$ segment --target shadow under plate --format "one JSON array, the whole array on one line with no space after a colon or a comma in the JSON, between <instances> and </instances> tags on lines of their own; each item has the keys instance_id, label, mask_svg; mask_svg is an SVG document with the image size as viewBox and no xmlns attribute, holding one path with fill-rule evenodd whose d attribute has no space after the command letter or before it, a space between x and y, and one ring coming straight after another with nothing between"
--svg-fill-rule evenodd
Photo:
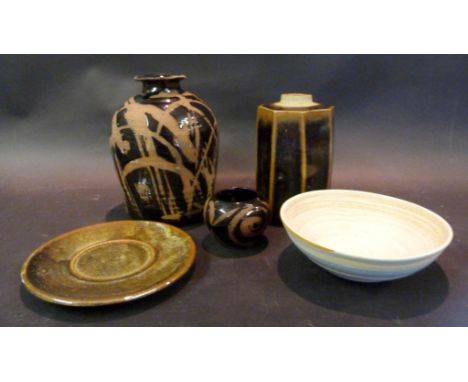
<instances>
[{"instance_id":1,"label":"shadow under plate","mask_svg":"<svg viewBox=\"0 0 468 382\"><path fill-rule=\"evenodd\" d=\"M192 277L195 268L193 265L190 270L180 279L173 284L160 291L140 299L124 303L111 305L91 307L72 307L54 304L43 301L29 293L23 285L21 285L20 292L20 297L24 305L30 310L41 316L54 320L78 325L83 324L93 324L105 322L112 326L112 321L140 314L161 304L168 299L176 295L189 281ZM148 322L149 327L155 324Z\"/></svg>"}]
</instances>

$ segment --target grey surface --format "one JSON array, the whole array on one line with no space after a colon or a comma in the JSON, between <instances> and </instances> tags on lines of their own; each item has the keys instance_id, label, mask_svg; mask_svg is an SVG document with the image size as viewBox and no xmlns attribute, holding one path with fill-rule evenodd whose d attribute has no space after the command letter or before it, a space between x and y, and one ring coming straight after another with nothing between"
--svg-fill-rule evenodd
<instances>
[{"instance_id":1,"label":"grey surface","mask_svg":"<svg viewBox=\"0 0 468 382\"><path fill-rule=\"evenodd\" d=\"M0 324L53 326L107 325L156 326L226 325L287 326L353 325L464 326L468 325L468 218L468 171L468 86L468 58L464 56L78 56L2 56L0 60L0 267ZM319 102L336 105L335 151L332 186L385 193L418 203L444 216L454 228L455 239L441 258L426 270L403 280L375 285L367 285L340 280L312 264L293 247L282 229L272 227L267 230L268 244L252 250L238 251L219 245L203 225L187 227L198 247L196 266L182 281L164 292L126 305L94 309L66 308L41 302L20 287L19 270L27 255L43 241L72 228L103 221L126 218L122 205L122 195L112 164L107 142L112 113L126 99L138 92L138 85L131 80L133 75L146 72L180 72L189 75L184 87L205 99L215 111L220 124L221 152L217 188L238 185L253 186L255 162L255 114L258 103L274 101L282 91L311 91Z\"/></svg>"}]
</instances>

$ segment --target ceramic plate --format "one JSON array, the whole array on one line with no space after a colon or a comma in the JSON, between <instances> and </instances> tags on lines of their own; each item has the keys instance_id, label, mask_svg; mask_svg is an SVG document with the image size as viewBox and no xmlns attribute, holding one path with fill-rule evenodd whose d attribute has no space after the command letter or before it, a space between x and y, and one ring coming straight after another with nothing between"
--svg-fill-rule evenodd
<instances>
[{"instance_id":1,"label":"ceramic plate","mask_svg":"<svg viewBox=\"0 0 468 382\"><path fill-rule=\"evenodd\" d=\"M291 240L310 260L338 276L355 281L372 282L391 280L407 276L420 270L432 263L451 242L453 235L451 227L442 217L423 207L407 201L388 196L368 192L349 190L323 190L302 193L287 200L281 207L281 218Z\"/></svg>"},{"instance_id":2,"label":"ceramic plate","mask_svg":"<svg viewBox=\"0 0 468 382\"><path fill-rule=\"evenodd\" d=\"M114 221L85 227L70 231L45 243L35 250L23 265L21 273L22 282L31 293L46 301L63 305L80 306L94 306L121 303L137 299L163 289L183 276L193 264L195 256L195 244L189 235L183 231L170 225L157 222L143 221Z\"/></svg>"}]
</instances>

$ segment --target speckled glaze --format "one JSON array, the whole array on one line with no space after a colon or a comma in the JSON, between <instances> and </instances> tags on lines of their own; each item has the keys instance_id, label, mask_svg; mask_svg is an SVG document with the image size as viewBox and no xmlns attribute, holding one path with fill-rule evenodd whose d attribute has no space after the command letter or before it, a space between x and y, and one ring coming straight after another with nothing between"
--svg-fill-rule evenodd
<instances>
[{"instance_id":1,"label":"speckled glaze","mask_svg":"<svg viewBox=\"0 0 468 382\"><path fill-rule=\"evenodd\" d=\"M254 190L242 188L233 188L216 192L218 193L205 204L204 215L205 222L210 230L224 243L238 247L248 247L256 244L260 239L268 224L270 216L268 205L261 199Z\"/></svg>"},{"instance_id":2,"label":"speckled glaze","mask_svg":"<svg viewBox=\"0 0 468 382\"><path fill-rule=\"evenodd\" d=\"M299 194L287 200L281 207L281 219L288 235L295 245L313 262L337 276L350 280L362 282L379 282L397 279L408 276L426 267L439 257L453 239L453 231L449 224L439 215L421 206L401 199L379 194L354 190L320 190Z\"/></svg>"},{"instance_id":3,"label":"speckled glaze","mask_svg":"<svg viewBox=\"0 0 468 382\"><path fill-rule=\"evenodd\" d=\"M122 303L143 297L166 287L184 275L192 265L195 257L195 245L189 235L177 228L163 223L144 221L116 221L79 228L61 235L45 243L35 250L23 265L21 273L22 282L31 293L46 301L62 305L77 306L92 306Z\"/></svg>"},{"instance_id":4,"label":"speckled glaze","mask_svg":"<svg viewBox=\"0 0 468 382\"><path fill-rule=\"evenodd\" d=\"M114 162L125 197L127 210L133 219L158 220L173 224L186 224L201 219L205 202L212 195L215 179L218 154L218 139L216 118L206 103L193 94L182 90L180 82L186 76L161 74L138 76L134 78L143 83L142 94L131 98L114 114L110 141Z\"/></svg>"}]
</instances>

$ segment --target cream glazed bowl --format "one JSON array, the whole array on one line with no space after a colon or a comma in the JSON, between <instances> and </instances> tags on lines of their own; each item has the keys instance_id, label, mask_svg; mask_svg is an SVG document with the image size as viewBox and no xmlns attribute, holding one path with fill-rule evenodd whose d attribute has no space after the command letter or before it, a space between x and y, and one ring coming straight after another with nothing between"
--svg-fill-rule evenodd
<instances>
[{"instance_id":1,"label":"cream glazed bowl","mask_svg":"<svg viewBox=\"0 0 468 382\"><path fill-rule=\"evenodd\" d=\"M313 262L339 277L359 282L379 282L401 278L412 274L424 268L434 261L452 241L453 232L449 224L441 217L432 211L413 203L392 197L374 193L350 190L321 190L301 193L285 201L280 210L280 216L288 235L295 245Z\"/></svg>"}]
</instances>

